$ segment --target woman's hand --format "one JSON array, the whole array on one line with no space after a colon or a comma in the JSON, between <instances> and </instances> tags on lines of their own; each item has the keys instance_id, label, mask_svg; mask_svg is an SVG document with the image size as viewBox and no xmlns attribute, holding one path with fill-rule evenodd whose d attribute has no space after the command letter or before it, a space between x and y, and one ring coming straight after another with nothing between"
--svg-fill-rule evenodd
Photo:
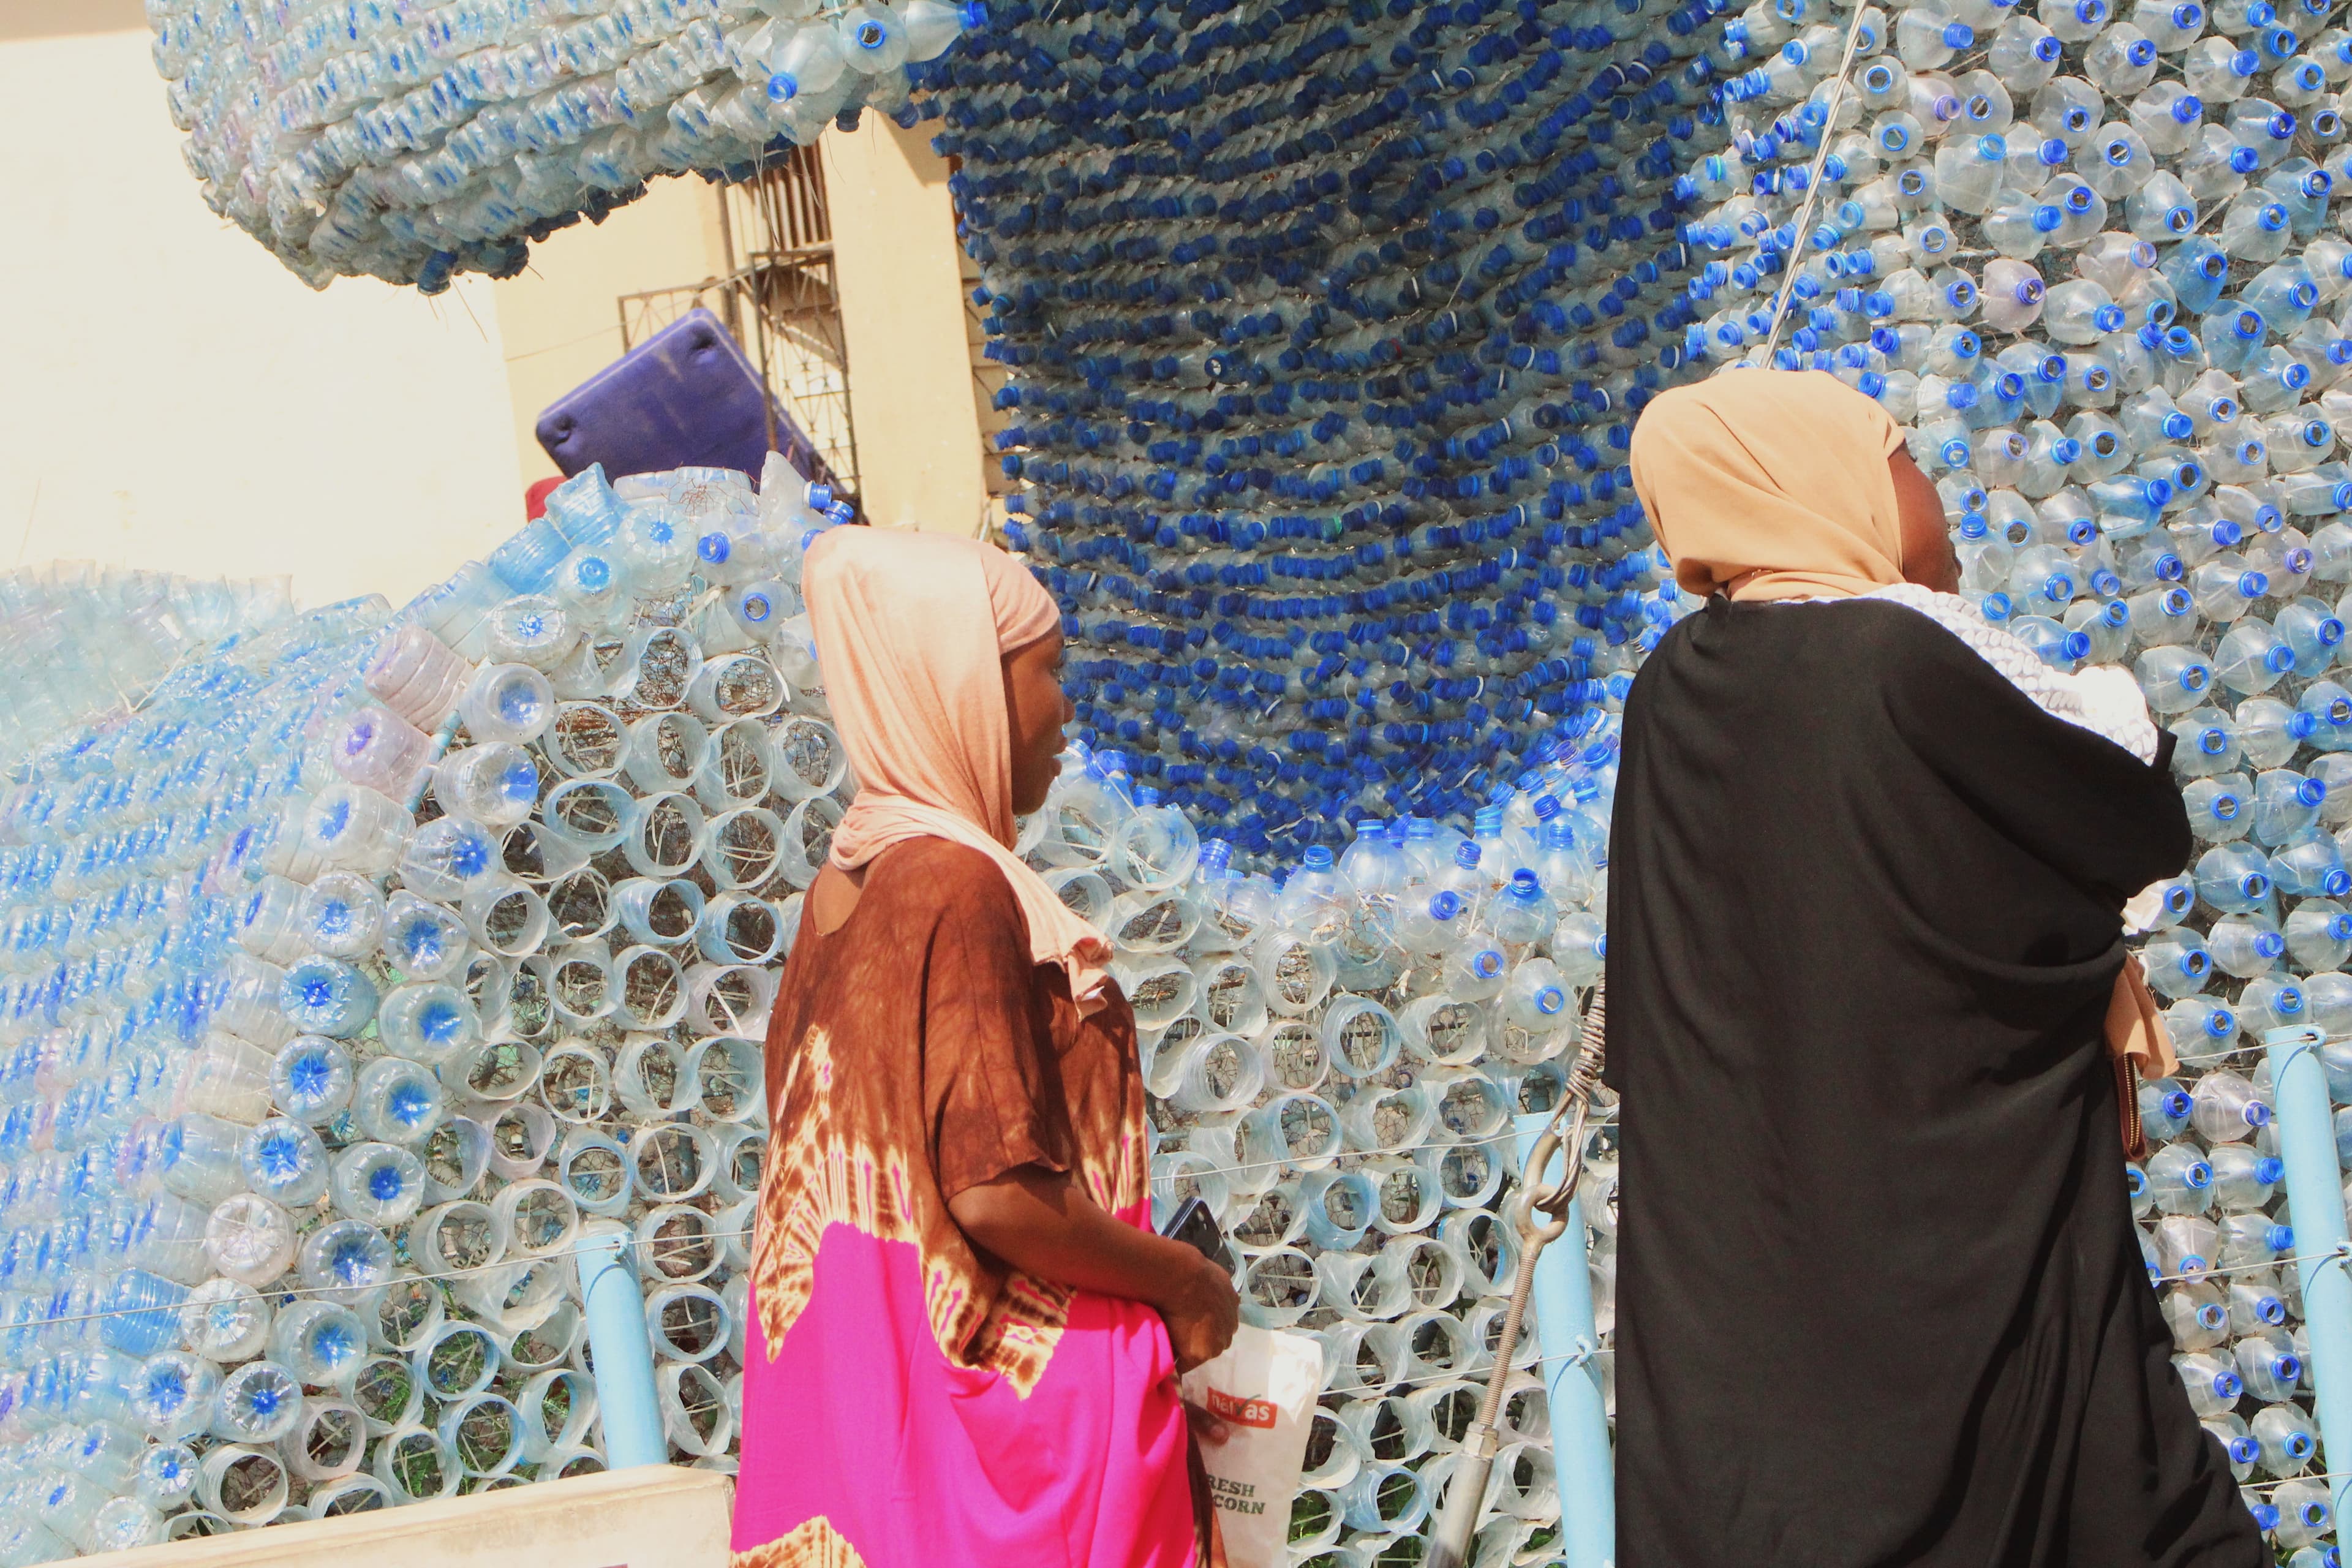
<instances>
[{"instance_id":1,"label":"woman's hand","mask_svg":"<svg viewBox=\"0 0 2352 1568\"><path fill-rule=\"evenodd\" d=\"M1183 1406L1188 1426L1196 1443L1204 1447L1221 1446L1232 1436L1232 1426L1224 1420L1202 1405L1187 1403Z\"/></svg>"},{"instance_id":2,"label":"woman's hand","mask_svg":"<svg viewBox=\"0 0 2352 1568\"><path fill-rule=\"evenodd\" d=\"M1167 1325L1179 1373L1188 1372L1223 1352L1233 1340L1238 1325L1238 1294L1223 1268L1187 1247L1192 1263L1163 1300L1156 1303Z\"/></svg>"}]
</instances>

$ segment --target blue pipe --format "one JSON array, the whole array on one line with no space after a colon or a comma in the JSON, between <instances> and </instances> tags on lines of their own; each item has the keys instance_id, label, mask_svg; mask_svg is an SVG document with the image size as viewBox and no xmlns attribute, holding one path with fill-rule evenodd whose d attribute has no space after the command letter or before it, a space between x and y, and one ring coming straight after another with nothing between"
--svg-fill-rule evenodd
<instances>
[{"instance_id":1,"label":"blue pipe","mask_svg":"<svg viewBox=\"0 0 2352 1568\"><path fill-rule=\"evenodd\" d=\"M1591 1295L1585 1219L1580 1203L1570 1206L1566 1234L1541 1251L1535 1267L1532 1302L1541 1356L1560 1513L1560 1554L1569 1568L1612 1568L1614 1559L1613 1469L1606 1410L1598 1370L1591 1359L1599 1348ZM1516 1117L1514 1127L1523 1181L1533 1178L1523 1171L1536 1142L1550 1121L1549 1112Z\"/></svg>"},{"instance_id":2,"label":"blue pipe","mask_svg":"<svg viewBox=\"0 0 2352 1568\"><path fill-rule=\"evenodd\" d=\"M583 1229L576 1260L589 1336L607 1468L615 1469L668 1463L668 1448L660 1416L651 1343L629 1231L609 1223Z\"/></svg>"},{"instance_id":3,"label":"blue pipe","mask_svg":"<svg viewBox=\"0 0 2352 1568\"><path fill-rule=\"evenodd\" d=\"M2341 1168L2334 1135L2329 1095L2319 1053L2325 1037L2316 1027L2300 1026L2268 1030L2263 1036L2273 1077L2273 1112L2288 1200L2310 1352L2309 1358L2321 1451L2315 1472L2336 1475L2329 1484L2331 1507L2340 1521L2352 1481L2352 1289ZM2338 1437L2346 1444L2340 1454L2334 1446Z\"/></svg>"}]
</instances>

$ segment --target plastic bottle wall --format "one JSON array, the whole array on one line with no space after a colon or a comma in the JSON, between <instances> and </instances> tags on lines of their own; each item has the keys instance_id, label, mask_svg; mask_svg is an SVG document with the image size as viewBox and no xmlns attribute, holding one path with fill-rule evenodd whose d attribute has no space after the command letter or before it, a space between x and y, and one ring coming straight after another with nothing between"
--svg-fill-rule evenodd
<instances>
[{"instance_id":1,"label":"plastic bottle wall","mask_svg":"<svg viewBox=\"0 0 2352 1568\"><path fill-rule=\"evenodd\" d=\"M1466 5L1087 9L1050 22L1016 5L947 58L943 149L961 157L960 195L998 358L1013 368L1004 467L1027 484L1014 531L1076 616L1080 721L1214 830L1287 859L1315 841L1343 847L1350 816L1461 816L1526 768L1546 731L1584 721L1654 638L1660 568L1623 466L1632 421L1650 393L1687 372L1682 330L1706 313L1685 291L1696 260L1679 228L1706 206L1679 176L1725 142L1706 7Z\"/></svg>"},{"instance_id":2,"label":"plastic bottle wall","mask_svg":"<svg viewBox=\"0 0 2352 1568\"><path fill-rule=\"evenodd\" d=\"M1032 849L1122 937L1122 974L1145 1007L1163 1194L1211 1196L1242 1248L1252 1314L1323 1335L1329 1379L1297 1527L1301 1550L1375 1561L1414 1530L1442 1483L1508 1257L1493 1226L1503 1115L1556 1093L1575 990L1598 974L1615 708L1643 648L1679 614L1622 469L1632 421L1657 388L1759 352L1786 289L1779 363L1829 369L1886 404L1943 492L1974 606L2058 668L2125 667L2175 730L2200 858L2161 898L2142 950L2189 1071L2142 1098L2157 1153L2130 1177L2186 1384L2290 1559L2310 1564L2332 1522L2315 1483L2292 1253L2254 1037L2279 1022L2352 1035L2352 879L2336 835L2352 821L2352 693L2339 676L2352 474L2337 458L2347 368L2341 89L2352 43L2326 4L1958 0L1881 13L1790 0L1710 16L1704 6L1289 4L1003 7L910 75L864 72L878 103L939 118L1017 421L1002 457L1024 487L1016 537L1064 602L1092 768L1066 789ZM812 135L845 16L777 22L740 7L580 5L560 22L531 6L465 6L464 50L404 57L387 21L362 53L404 91L367 109L341 45L270 30L257 54L218 14L168 8L160 53L213 197L316 277L354 268L432 285L456 266L515 266L528 234L660 168L737 168L769 134ZM624 612L534 577L604 545L560 536L461 579L427 619L459 644L519 590L635 627L680 623L659 577ZM1556 1508L1529 1379L1485 1552L1542 1561ZM802 650L735 617L704 649L772 646L790 713L822 722ZM478 856L467 808L370 832ZM1589 1196L1604 1319L1612 1267L1605 1157ZM826 808L787 794L785 849L814 844ZM229 89L257 58L271 60L274 121ZM542 26L562 34L546 79L522 43ZM364 995L333 967L318 973L322 1007ZM2352 1052L2328 1047L2334 1097L2352 1103ZM1186 837L1230 842L1175 881ZM1290 873L1282 889L1230 872L1256 857ZM484 1041L516 1015L474 1005ZM615 709L623 731L670 708ZM567 770L534 739L541 778Z\"/></svg>"},{"instance_id":3,"label":"plastic bottle wall","mask_svg":"<svg viewBox=\"0 0 2352 1568\"><path fill-rule=\"evenodd\" d=\"M951 61L947 145L964 154L967 211L1023 423L1006 461L1032 488L1025 542L1077 618L1083 718L1218 830L1283 855L1348 838L1336 821L1527 801L1525 733L1604 742L1627 666L1677 609L1615 465L1647 391L1762 353L1780 295L1790 301L1774 363L1829 370L1885 404L1945 498L1972 606L2060 669L2122 666L2173 729L2200 857L2154 900L2144 953L2187 1070L2142 1096L2158 1152L2130 1177L2188 1386L2284 1549L2304 1550L2329 1522L2308 1458L2307 1373L2258 1035L2283 1023L2352 1032L2344 849L2352 698L2337 677L2352 473L2339 459L2348 249L2338 237L2348 42L2330 6L1943 3L1882 13L1784 1L1715 21L1654 7L1464 6L1170 18L1115 8L976 36ZM2352 1099L2352 1053L2327 1047L2337 1103Z\"/></svg>"},{"instance_id":4,"label":"plastic bottle wall","mask_svg":"<svg viewBox=\"0 0 2352 1568\"><path fill-rule=\"evenodd\" d=\"M911 126L925 111L910 99L920 68L985 16L979 5L925 0L753 4L751 0L465 0L428 7L381 0L290 0L272 5L150 0L154 61L203 198L317 288L341 276L373 277L439 293L459 271L513 277L527 264L529 245L638 198L651 176L697 171L712 179L750 177L764 148L813 141L829 124L870 107Z\"/></svg>"},{"instance_id":5,"label":"plastic bottle wall","mask_svg":"<svg viewBox=\"0 0 2352 1568\"><path fill-rule=\"evenodd\" d=\"M778 965L853 782L831 728L795 586L803 548L843 512L775 463L765 493L716 470L605 481L593 469L551 497L549 514L396 616L379 599L301 615L257 600L236 635L189 650L136 706L35 739L0 811L0 1554L21 1563L377 1508L599 1468L604 1452L573 1264L586 1224L618 1222L642 1282L665 1438L675 1461L729 1468L736 1444L751 1215L767 1139L761 1045ZM1480 821L1476 841L1426 822L1390 842L1368 832L1341 871L1318 847L1284 886L1244 874L1108 752L1076 755L1020 847L1116 942L1116 972L1137 1009L1154 1107L1154 1205L1199 1193L1234 1236L1252 1319L1320 1334L1331 1348L1301 1539L1382 1541L1416 1527L1439 1492L1515 1255L1494 1211L1507 1177L1509 1110L1557 1100L1575 988L1599 970L1595 863L1611 770L1605 743L1549 770L1546 795ZM1549 1518L1540 1390L1519 1379L1503 1533L1523 1541Z\"/></svg>"}]
</instances>

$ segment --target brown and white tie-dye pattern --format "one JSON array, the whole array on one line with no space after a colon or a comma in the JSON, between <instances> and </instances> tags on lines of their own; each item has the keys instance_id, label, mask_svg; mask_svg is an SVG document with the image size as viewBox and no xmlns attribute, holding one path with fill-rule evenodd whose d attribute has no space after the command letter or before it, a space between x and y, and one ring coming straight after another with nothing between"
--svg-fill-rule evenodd
<instances>
[{"instance_id":1,"label":"brown and white tie-dye pattern","mask_svg":"<svg viewBox=\"0 0 2352 1568\"><path fill-rule=\"evenodd\" d=\"M772 1151L761 1192L751 1280L763 1336L772 1358L809 1298L822 1237L835 1224L918 1247L931 1332L951 1363L998 1373L1025 1396L1051 1360L1071 1300L1066 1288L1006 1269L973 1248L947 1211L950 1196L1025 1164L1074 1173L1106 1211L1131 1214L1148 1200L1148 1163L1132 1014L1123 998L1081 1019L1061 969L1032 961L1025 923L1002 873L979 851L929 838L906 841L874 862L849 921L829 935L803 924L780 985L766 1050Z\"/></svg>"},{"instance_id":2,"label":"brown and white tie-dye pattern","mask_svg":"<svg viewBox=\"0 0 2352 1568\"><path fill-rule=\"evenodd\" d=\"M868 1568L860 1555L834 1529L825 1518L819 1516L807 1521L784 1536L748 1551L731 1553L730 1568Z\"/></svg>"}]
</instances>

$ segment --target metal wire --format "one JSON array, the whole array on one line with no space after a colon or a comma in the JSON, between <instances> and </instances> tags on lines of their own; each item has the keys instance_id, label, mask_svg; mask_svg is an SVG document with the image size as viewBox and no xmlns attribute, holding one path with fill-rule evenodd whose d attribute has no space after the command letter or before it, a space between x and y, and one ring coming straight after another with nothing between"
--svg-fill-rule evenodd
<instances>
[{"instance_id":1,"label":"metal wire","mask_svg":"<svg viewBox=\"0 0 2352 1568\"><path fill-rule=\"evenodd\" d=\"M288 1299L316 1297L346 1298L377 1289L416 1281L437 1281L546 1262L604 1253L615 1247L625 1248L688 1245L682 1242L610 1236L599 1247L573 1248L432 1272L401 1274L372 1286L252 1288L258 1298L274 1302ZM43 1319L18 1323L0 1323L0 1340L13 1333L39 1333L51 1328L160 1312L180 1313L183 1303L118 1308L110 1310ZM754 1236L753 1229L699 1233L693 1241L718 1241Z\"/></svg>"},{"instance_id":2,"label":"metal wire","mask_svg":"<svg viewBox=\"0 0 2352 1568\"><path fill-rule=\"evenodd\" d=\"M2205 1269L2195 1273L2162 1274L2151 1276L2151 1283L2192 1283L2208 1279L2256 1271L2266 1268L2308 1261L2318 1263L2332 1261L2341 1262L2352 1258L2352 1246L2324 1253L2310 1255L2281 1254L2267 1263L2246 1264Z\"/></svg>"},{"instance_id":3,"label":"metal wire","mask_svg":"<svg viewBox=\"0 0 2352 1568\"><path fill-rule=\"evenodd\" d=\"M1869 6L1864 0L1853 0L1853 9L1838 69L1831 87L1818 147L1808 174L1807 187L1795 222L1785 281L1776 297L1761 364L1770 369L1785 316L1793 293L1798 266L1803 255L1811 218L1822 187L1822 178L1864 21Z\"/></svg>"},{"instance_id":4,"label":"metal wire","mask_svg":"<svg viewBox=\"0 0 2352 1568\"><path fill-rule=\"evenodd\" d=\"M1335 1165L1349 1160L1364 1161L1412 1154L1429 1149L1484 1147L1511 1142L1517 1134L1508 1131L1474 1138L1433 1137L1391 1150L1365 1150L1345 1149L1327 1157ZM1228 1175L1238 1173L1293 1166L1299 1163L1296 1158L1265 1160L1228 1165L1217 1164L1201 1175ZM1612 1106L1604 1110L1590 1127L1594 1132L1613 1122L1616 1108ZM1187 1150L1161 1150L1161 1154L1198 1154L1202 1159L1211 1158L1204 1152ZM1194 1179L1185 1175L1174 1179Z\"/></svg>"},{"instance_id":5,"label":"metal wire","mask_svg":"<svg viewBox=\"0 0 2352 1568\"><path fill-rule=\"evenodd\" d=\"M2176 1060L2182 1065L2222 1060L2251 1052L2262 1052L2269 1047L2258 1041L2233 1046L2221 1050L2189 1056L2176 1055ZM2321 1034L2317 1040L2306 1043L2320 1046L2352 1041L2352 1033Z\"/></svg>"}]
</instances>

